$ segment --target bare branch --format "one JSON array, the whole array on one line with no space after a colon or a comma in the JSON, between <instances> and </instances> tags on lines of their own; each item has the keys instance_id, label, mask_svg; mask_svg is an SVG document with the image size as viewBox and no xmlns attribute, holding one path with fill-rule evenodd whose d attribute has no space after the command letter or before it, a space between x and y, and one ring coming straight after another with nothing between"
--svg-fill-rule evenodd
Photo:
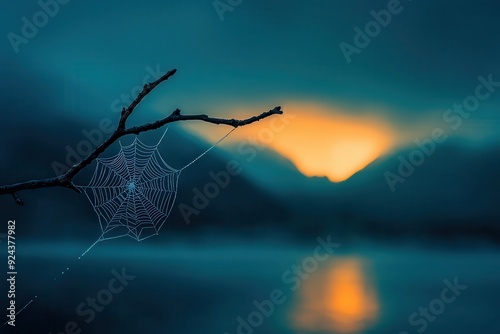
<instances>
[{"instance_id":1,"label":"bare branch","mask_svg":"<svg viewBox=\"0 0 500 334\"><path fill-rule=\"evenodd\" d=\"M142 132L157 129L169 123L181 121L192 121L197 120L206 122L218 125L228 125L234 127L244 126L261 120L272 115L279 114L283 113L279 106L271 110L263 113L257 116L254 116L243 120L229 119L214 118L203 114L193 115L181 115L179 109L177 109L169 116L161 120L152 123L134 127L128 129L123 132L126 134L138 134Z\"/></svg>"},{"instance_id":2,"label":"bare branch","mask_svg":"<svg viewBox=\"0 0 500 334\"><path fill-rule=\"evenodd\" d=\"M79 189L72 182L73 178L83 169L91 163L110 146L120 138L126 135L139 133L157 129L169 123L181 121L192 121L196 120L210 123L218 125L222 124L234 127L245 126L270 116L283 113L280 106L256 116L241 120L233 119L214 118L203 114L193 115L182 115L179 109L174 110L171 115L155 122L133 127L126 129L126 123L128 118L132 113L140 102L154 89L161 83L167 80L176 73L175 69L170 71L154 82L144 85L143 89L130 105L122 110L121 116L117 128L111 135L86 157L78 163L70 168L63 174L59 176L45 179L33 180L4 186L0 186L0 195L11 194L18 205L24 205L23 201L17 194L17 192L24 190L54 187L65 187L81 193Z\"/></svg>"},{"instance_id":3,"label":"bare branch","mask_svg":"<svg viewBox=\"0 0 500 334\"><path fill-rule=\"evenodd\" d=\"M124 130L125 128L125 124L128 118L134 110L137 105L155 88L161 83L167 80L177 72L177 70L173 69L161 77L157 80L151 83L144 85L143 90L139 94L129 106L128 108L122 110L122 115L117 129Z\"/></svg>"}]
</instances>

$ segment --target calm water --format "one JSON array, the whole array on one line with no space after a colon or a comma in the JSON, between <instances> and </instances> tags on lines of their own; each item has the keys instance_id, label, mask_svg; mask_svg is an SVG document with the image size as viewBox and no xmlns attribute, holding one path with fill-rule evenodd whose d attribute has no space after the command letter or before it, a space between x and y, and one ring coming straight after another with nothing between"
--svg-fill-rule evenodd
<instances>
[{"instance_id":1,"label":"calm water","mask_svg":"<svg viewBox=\"0 0 500 334\"><path fill-rule=\"evenodd\" d=\"M18 318L15 333L70 333L79 330L83 333L330 333L499 333L498 313L500 302L500 251L491 247L478 250L440 250L406 246L396 247L366 246L362 249L342 244L331 254L313 243L309 246L275 245L271 244L179 245L152 246L145 243L109 243L98 244L83 260L75 260L86 247L71 245L27 244L18 246L18 262L17 303L23 304L34 296L39 296ZM125 285L114 279L117 273L128 276Z\"/></svg>"}]
</instances>

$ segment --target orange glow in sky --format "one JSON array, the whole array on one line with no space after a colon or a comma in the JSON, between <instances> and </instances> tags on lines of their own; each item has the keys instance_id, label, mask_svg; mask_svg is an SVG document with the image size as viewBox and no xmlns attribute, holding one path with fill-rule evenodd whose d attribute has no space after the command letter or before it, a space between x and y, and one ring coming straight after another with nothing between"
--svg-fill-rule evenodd
<instances>
[{"instance_id":1,"label":"orange glow in sky","mask_svg":"<svg viewBox=\"0 0 500 334\"><path fill-rule=\"evenodd\" d=\"M228 138L226 142L243 141L248 141L261 146L267 146L294 163L298 170L306 176L325 176L333 182L342 182L363 168L393 147L394 137L390 128L380 120L371 114L367 116L351 115L347 111L314 104L295 103L284 107L285 114L280 116L273 116L251 125L239 128ZM209 136L212 141L219 139L228 128L212 127L203 129L197 133ZM241 112L233 113L232 117L243 117ZM244 115L257 114L253 109L253 113L245 112Z\"/></svg>"},{"instance_id":2,"label":"orange glow in sky","mask_svg":"<svg viewBox=\"0 0 500 334\"><path fill-rule=\"evenodd\" d=\"M361 261L357 259L346 259L342 260L336 259L329 271L316 273L305 282L299 291L298 303L292 313L292 324L298 329L309 331L332 331L344 333L357 333L370 327L376 320L379 308L377 298L363 269Z\"/></svg>"}]
</instances>

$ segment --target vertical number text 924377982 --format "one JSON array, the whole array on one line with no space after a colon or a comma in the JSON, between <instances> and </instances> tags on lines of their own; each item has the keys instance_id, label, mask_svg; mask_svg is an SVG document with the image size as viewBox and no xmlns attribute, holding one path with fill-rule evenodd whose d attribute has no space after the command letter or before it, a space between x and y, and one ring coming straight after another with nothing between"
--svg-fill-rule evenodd
<instances>
[{"instance_id":1,"label":"vertical number text 924377982","mask_svg":"<svg viewBox=\"0 0 500 334\"><path fill-rule=\"evenodd\" d=\"M15 254L16 250L15 245L15 220L9 220L7 227L7 253L8 251L7 260L7 266L8 270L7 273L8 291L7 296L9 301L7 311L7 323L12 326L15 326L16 314L15 294L16 292L16 277L17 273L16 269Z\"/></svg>"}]
</instances>

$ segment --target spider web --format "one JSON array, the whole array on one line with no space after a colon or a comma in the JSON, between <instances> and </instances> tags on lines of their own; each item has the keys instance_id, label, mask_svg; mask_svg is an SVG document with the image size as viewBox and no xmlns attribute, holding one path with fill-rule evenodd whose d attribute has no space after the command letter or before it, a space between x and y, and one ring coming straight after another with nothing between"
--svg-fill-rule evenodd
<instances>
[{"instance_id":1,"label":"spider web","mask_svg":"<svg viewBox=\"0 0 500 334\"><path fill-rule=\"evenodd\" d=\"M167 164L160 154L158 147L168 130L168 126L157 144L152 146L144 144L136 135L132 144L125 146L120 143L120 150L117 155L107 158L96 158L97 165L91 180L87 186L76 186L82 189L92 205L99 218L102 234L85 252L80 255L79 260L93 248L98 242L128 236L136 240L141 241L157 234L167 219L173 207L177 193L179 177L182 171L193 164L233 132L237 128L234 128L209 148L181 169L176 169ZM39 296L35 296L16 313L17 315L26 309ZM64 275L66 271L70 270L69 266L60 275Z\"/></svg>"},{"instance_id":2,"label":"spider web","mask_svg":"<svg viewBox=\"0 0 500 334\"><path fill-rule=\"evenodd\" d=\"M234 129L227 134L203 153L181 169L175 169L165 162L157 148L160 144L168 129L168 127L158 143L152 146L144 144L136 135L132 144L124 146L120 143L120 151L113 157L96 159L97 165L91 180L87 186L80 186L89 200L98 216L102 233L100 237L82 256L99 241L113 239L127 236L140 241L144 240L157 234L167 219L173 207L177 193L179 176L181 172L207 153L230 134Z\"/></svg>"}]
</instances>

